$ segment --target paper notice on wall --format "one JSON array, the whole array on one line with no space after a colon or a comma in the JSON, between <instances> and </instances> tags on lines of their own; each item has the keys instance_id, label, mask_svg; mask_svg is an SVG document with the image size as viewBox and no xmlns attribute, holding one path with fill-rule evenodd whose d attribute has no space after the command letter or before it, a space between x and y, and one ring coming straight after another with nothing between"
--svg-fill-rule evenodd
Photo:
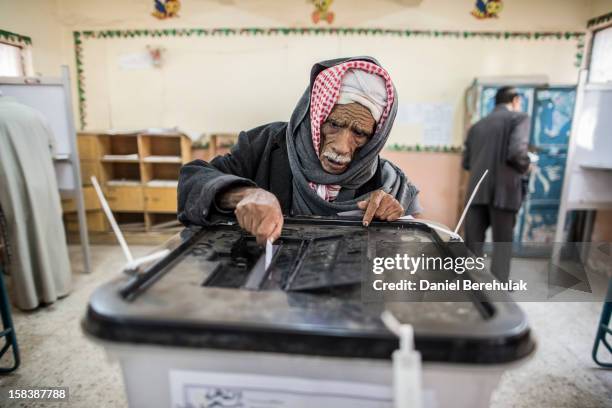
<instances>
[{"instance_id":1,"label":"paper notice on wall","mask_svg":"<svg viewBox=\"0 0 612 408\"><path fill-rule=\"evenodd\" d=\"M336 381L280 376L181 370L171 370L169 375L171 396L171 408L198 407L230 407L253 408L309 408L313 407L324 408L392 408L392 390L391 386L345 381Z\"/></svg>"},{"instance_id":2,"label":"paper notice on wall","mask_svg":"<svg viewBox=\"0 0 612 408\"><path fill-rule=\"evenodd\" d=\"M118 57L118 62L119 68L123 70L133 70L146 69L153 68L153 62L151 57L148 52L139 52L135 53L124 54Z\"/></svg>"},{"instance_id":3,"label":"paper notice on wall","mask_svg":"<svg viewBox=\"0 0 612 408\"><path fill-rule=\"evenodd\" d=\"M451 104L445 103L407 103L399 106L396 118L397 123L413 125L420 125L422 130L421 145L452 145L453 108Z\"/></svg>"}]
</instances>

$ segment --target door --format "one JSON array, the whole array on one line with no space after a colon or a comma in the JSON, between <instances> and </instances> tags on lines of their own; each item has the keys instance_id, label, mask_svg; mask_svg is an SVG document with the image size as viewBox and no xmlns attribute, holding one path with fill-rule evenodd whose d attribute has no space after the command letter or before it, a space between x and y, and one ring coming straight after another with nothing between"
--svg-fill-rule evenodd
<instances>
[{"instance_id":1,"label":"door","mask_svg":"<svg viewBox=\"0 0 612 408\"><path fill-rule=\"evenodd\" d=\"M519 216L515 233L515 242L528 242L549 243L553 242L563 181L575 99L576 94L575 87L553 87L535 89L531 132L530 139L530 149L538 155L539 159L529 177L528 194L524 205Z\"/></svg>"}]
</instances>

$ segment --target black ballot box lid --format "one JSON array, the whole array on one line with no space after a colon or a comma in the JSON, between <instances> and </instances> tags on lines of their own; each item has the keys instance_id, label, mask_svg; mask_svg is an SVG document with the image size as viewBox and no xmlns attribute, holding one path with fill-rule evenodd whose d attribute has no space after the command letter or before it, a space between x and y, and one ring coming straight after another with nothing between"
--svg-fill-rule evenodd
<instances>
[{"instance_id":1,"label":"black ballot box lid","mask_svg":"<svg viewBox=\"0 0 612 408\"><path fill-rule=\"evenodd\" d=\"M417 298L379 299L365 289L372 274L371 257L404 253L420 256L435 254L454 257L467 254L464 243L444 241L436 231L423 223L413 221L373 222L367 229L356 219L313 217L286 218L281 237L274 245L274 256L268 269L262 266L265 250L232 221L222 220L207 227L188 227L167 243L168 255L134 275L118 274L117 278L94 290L82 326L87 333L100 339L123 343L165 345L177 347L285 353L324 356L388 359L398 346L398 338L386 329L380 318L383 309L390 310L400 322L412 324L415 334L415 344L425 361L479 364L492 364L516 361L530 354L535 348L525 314L507 295L492 297L485 291L428 294L420 292ZM461 274L461 279L488 281L494 278L486 271ZM448 279L459 277L450 271Z\"/></svg>"}]
</instances>

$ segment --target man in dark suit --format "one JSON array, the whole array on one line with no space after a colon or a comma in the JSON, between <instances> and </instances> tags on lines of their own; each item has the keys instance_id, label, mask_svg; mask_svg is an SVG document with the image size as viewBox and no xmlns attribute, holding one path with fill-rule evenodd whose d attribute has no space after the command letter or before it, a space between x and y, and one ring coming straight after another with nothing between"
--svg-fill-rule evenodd
<instances>
[{"instance_id":1,"label":"man in dark suit","mask_svg":"<svg viewBox=\"0 0 612 408\"><path fill-rule=\"evenodd\" d=\"M493 112L479 121L470 128L464 147L463 168L471 172L466 197L470 197L475 187L485 170L489 171L474 199L466 217L465 238L467 246L478 256L482 256L486 228L492 227L494 246L492 265L492 272L499 279L503 281L508 279L510 267L512 238L516 215L522 203L525 194L522 181L530 166L528 150L530 123L529 116L521 111L521 100L516 89L512 87L501 87L495 97L496 106Z\"/></svg>"}]
</instances>

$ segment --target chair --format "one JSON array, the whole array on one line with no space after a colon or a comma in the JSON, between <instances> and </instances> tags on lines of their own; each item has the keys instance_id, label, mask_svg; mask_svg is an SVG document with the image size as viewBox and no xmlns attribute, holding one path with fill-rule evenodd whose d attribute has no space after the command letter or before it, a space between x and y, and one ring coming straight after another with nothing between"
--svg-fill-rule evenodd
<instances>
[{"instance_id":1,"label":"chair","mask_svg":"<svg viewBox=\"0 0 612 408\"><path fill-rule=\"evenodd\" d=\"M13 365L8 367L0 367L0 374L5 373L9 373L17 369L20 364L20 358L18 345L14 326L12 320L10 304L4 280L2 266L0 263L0 312L2 320L2 331L0 331L0 338L4 338L5 343L0 350L0 360L12 347L13 361Z\"/></svg>"},{"instance_id":2,"label":"chair","mask_svg":"<svg viewBox=\"0 0 612 408\"><path fill-rule=\"evenodd\" d=\"M612 335L612 329L610 326L610 320L612 316L612 290L612 278L609 280L607 294L605 299L596 335L592 353L593 360L600 366L606 368L612 368L612 358L606 362L599 359L598 356L599 347L603 344L612 357L612 347L606 337L608 335Z\"/></svg>"},{"instance_id":3,"label":"chair","mask_svg":"<svg viewBox=\"0 0 612 408\"><path fill-rule=\"evenodd\" d=\"M12 347L13 359L13 365L9 367L4 367L0 366L0 374L9 373L17 369L20 364L20 356L14 326L12 321L11 308L7 290L4 281L3 263L8 264L9 254L8 238L6 233L7 229L4 214L0 207L0 314L2 321L2 327L0 333L0 339L4 339L5 343L0 349L0 360Z\"/></svg>"}]
</instances>

